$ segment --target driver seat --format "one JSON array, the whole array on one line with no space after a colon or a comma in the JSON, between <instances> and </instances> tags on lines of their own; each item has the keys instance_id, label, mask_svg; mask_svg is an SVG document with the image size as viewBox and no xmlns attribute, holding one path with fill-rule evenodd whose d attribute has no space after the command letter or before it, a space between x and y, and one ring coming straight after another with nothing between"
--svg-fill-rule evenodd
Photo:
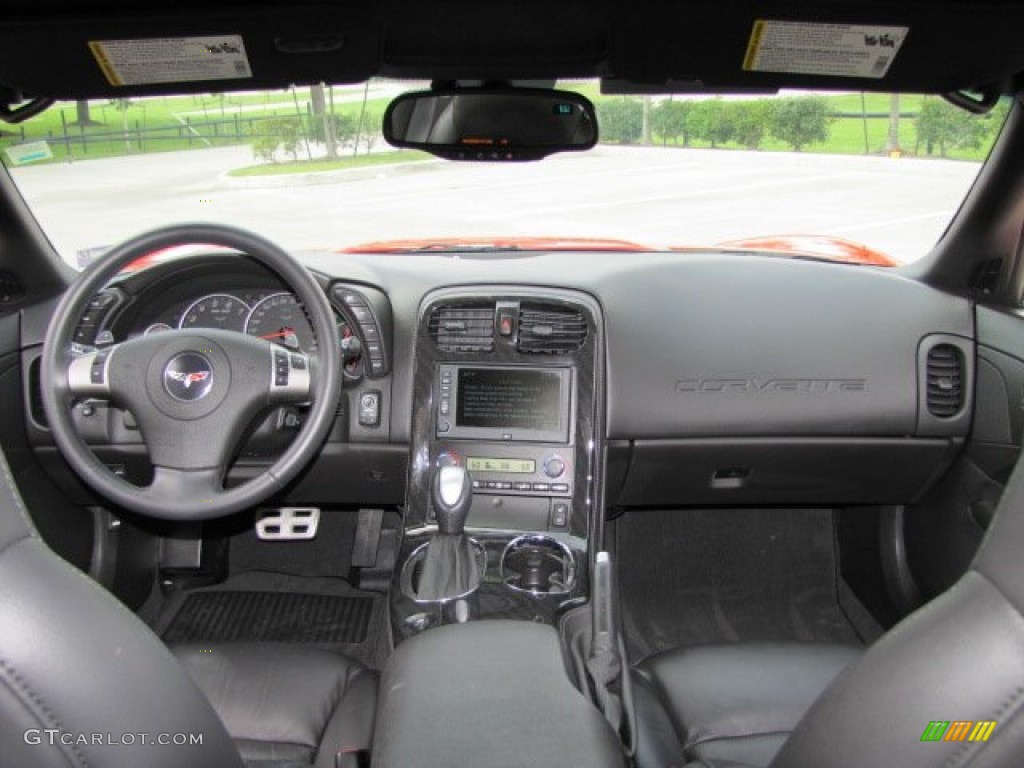
<instances>
[{"instance_id":1,"label":"driver seat","mask_svg":"<svg viewBox=\"0 0 1024 768\"><path fill-rule=\"evenodd\" d=\"M338 756L370 748L377 689L376 674L353 660L326 650L267 643L178 647L176 657L146 625L99 585L55 555L38 536L16 487L5 459L0 452L0 743L4 744L0 765L42 768L241 768L245 765L267 768L292 768L301 765L334 768L347 758Z\"/></svg>"}]
</instances>

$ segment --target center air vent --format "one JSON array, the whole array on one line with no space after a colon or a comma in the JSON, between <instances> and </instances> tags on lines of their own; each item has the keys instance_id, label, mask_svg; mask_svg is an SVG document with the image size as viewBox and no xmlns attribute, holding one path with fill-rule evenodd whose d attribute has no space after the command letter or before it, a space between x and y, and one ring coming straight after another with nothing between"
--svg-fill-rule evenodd
<instances>
[{"instance_id":1,"label":"center air vent","mask_svg":"<svg viewBox=\"0 0 1024 768\"><path fill-rule=\"evenodd\" d=\"M587 325L581 311L563 307L533 305L523 303L520 309L518 351L522 353L566 354L581 348L587 338Z\"/></svg>"},{"instance_id":2,"label":"center air vent","mask_svg":"<svg viewBox=\"0 0 1024 768\"><path fill-rule=\"evenodd\" d=\"M447 352L492 352L494 348L494 304L486 305L451 305L438 308L432 314L429 321L429 333L436 343L439 350Z\"/></svg>"},{"instance_id":3,"label":"center air vent","mask_svg":"<svg viewBox=\"0 0 1024 768\"><path fill-rule=\"evenodd\" d=\"M929 413L938 418L951 418L960 412L964 404L964 359L961 351L953 344L938 344L928 351L926 366L926 402Z\"/></svg>"}]
</instances>

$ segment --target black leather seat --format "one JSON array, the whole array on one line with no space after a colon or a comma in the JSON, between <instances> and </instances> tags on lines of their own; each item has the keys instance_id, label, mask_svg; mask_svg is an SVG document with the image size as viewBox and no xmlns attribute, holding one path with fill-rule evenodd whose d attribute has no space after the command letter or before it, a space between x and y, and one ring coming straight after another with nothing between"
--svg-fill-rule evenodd
<instances>
[{"instance_id":1,"label":"black leather seat","mask_svg":"<svg viewBox=\"0 0 1024 768\"><path fill-rule=\"evenodd\" d=\"M720 768L821 768L865 766L1005 768L1024 764L1024 513L1024 461L1019 462L1004 492L990 528L970 568L953 587L898 624L827 684L827 678L842 666L842 658L807 645L721 648L666 655L642 664L636 688L639 744L638 768L678 765L685 746L693 765ZM758 747L748 751L742 738L708 738L717 735L743 735L744 726L788 728L790 719L815 688L824 688L771 759L776 743L766 733L750 734ZM970 723L953 730L949 739L922 740L934 721ZM987 739L970 739L979 723L994 724ZM766 670L774 667L780 672L777 680Z\"/></svg>"},{"instance_id":2,"label":"black leather seat","mask_svg":"<svg viewBox=\"0 0 1024 768\"><path fill-rule=\"evenodd\" d=\"M634 680L641 748L637 763L642 767L677 765L691 761L728 761L755 766L767 766L806 712L834 678L864 652L861 648L842 645L786 643L752 643L717 646L703 646L664 652L648 658L637 667Z\"/></svg>"},{"instance_id":3,"label":"black leather seat","mask_svg":"<svg viewBox=\"0 0 1024 768\"><path fill-rule=\"evenodd\" d=\"M378 675L352 659L328 650L277 643L231 643L211 646L183 644L171 648L213 706L246 763L263 766L269 761L297 764L313 764L319 768L335 768L335 754L369 749L376 706Z\"/></svg>"},{"instance_id":4,"label":"black leather seat","mask_svg":"<svg viewBox=\"0 0 1024 768\"><path fill-rule=\"evenodd\" d=\"M335 768L335 750L369 748L376 687L375 676L347 658L323 651L267 645L227 645L179 649L177 659L139 619L92 580L57 557L39 538L16 490L4 457L0 454L0 745L0 765L22 768L242 768L244 757L279 765L316 761L317 766Z\"/></svg>"}]
</instances>

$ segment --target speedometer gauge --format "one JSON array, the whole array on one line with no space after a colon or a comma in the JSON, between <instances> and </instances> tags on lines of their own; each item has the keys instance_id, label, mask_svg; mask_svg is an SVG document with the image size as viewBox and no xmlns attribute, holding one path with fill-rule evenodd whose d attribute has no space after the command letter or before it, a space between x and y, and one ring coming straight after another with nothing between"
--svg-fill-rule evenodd
<instances>
[{"instance_id":1,"label":"speedometer gauge","mask_svg":"<svg viewBox=\"0 0 1024 768\"><path fill-rule=\"evenodd\" d=\"M308 352L316 350L316 344L313 329L303 307L295 296L289 293L278 293L267 297L256 304L249 314L245 328L246 333L272 341L288 348Z\"/></svg>"},{"instance_id":2,"label":"speedometer gauge","mask_svg":"<svg viewBox=\"0 0 1024 768\"><path fill-rule=\"evenodd\" d=\"M243 331L250 309L249 305L236 297L226 294L210 294L199 299L192 303L181 316L179 323L179 328L209 328L236 331Z\"/></svg>"}]
</instances>

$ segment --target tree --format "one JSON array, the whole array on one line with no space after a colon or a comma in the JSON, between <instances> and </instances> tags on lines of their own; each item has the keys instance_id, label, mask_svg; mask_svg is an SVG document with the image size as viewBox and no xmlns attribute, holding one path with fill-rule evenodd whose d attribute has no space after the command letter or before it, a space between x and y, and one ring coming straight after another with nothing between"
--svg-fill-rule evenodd
<instances>
[{"instance_id":1,"label":"tree","mask_svg":"<svg viewBox=\"0 0 1024 768\"><path fill-rule=\"evenodd\" d=\"M128 130L128 110L135 105L130 99L125 98L110 99L110 105L121 112L122 120L123 134L126 152L131 152L131 142Z\"/></svg>"},{"instance_id":2,"label":"tree","mask_svg":"<svg viewBox=\"0 0 1024 768\"><path fill-rule=\"evenodd\" d=\"M772 108L772 103L767 100L760 99L749 101L740 101L730 104L731 119L735 140L748 149L755 150L759 148L770 127Z\"/></svg>"},{"instance_id":3,"label":"tree","mask_svg":"<svg viewBox=\"0 0 1024 768\"><path fill-rule=\"evenodd\" d=\"M731 140L734 135L734 126L726 102L720 98L716 98L692 103L687 119L687 127L695 138L706 141L714 148Z\"/></svg>"},{"instance_id":4,"label":"tree","mask_svg":"<svg viewBox=\"0 0 1024 768\"><path fill-rule=\"evenodd\" d=\"M772 135L790 146L796 151L800 151L809 144L827 142L831 120L827 99L819 96L783 98L777 101L772 113L771 128Z\"/></svg>"},{"instance_id":5,"label":"tree","mask_svg":"<svg viewBox=\"0 0 1024 768\"><path fill-rule=\"evenodd\" d=\"M900 96L897 92L890 95L890 113L889 118L886 148L886 152L892 153L900 151L899 136L900 110Z\"/></svg>"},{"instance_id":6,"label":"tree","mask_svg":"<svg viewBox=\"0 0 1024 768\"><path fill-rule=\"evenodd\" d=\"M623 97L603 100L598 103L598 115L601 134L603 140L617 142L621 144L634 144L641 138L643 130L643 107L641 101Z\"/></svg>"},{"instance_id":7,"label":"tree","mask_svg":"<svg viewBox=\"0 0 1024 768\"><path fill-rule=\"evenodd\" d=\"M291 155L293 159L297 161L302 128L299 119L294 117L277 117L258 121L253 124L252 146L255 157L266 162L276 162L276 154L279 148Z\"/></svg>"},{"instance_id":8,"label":"tree","mask_svg":"<svg viewBox=\"0 0 1024 768\"><path fill-rule=\"evenodd\" d=\"M356 131L356 122L354 117L349 114L332 114L332 121L334 134L339 144L343 146L347 144L354 139Z\"/></svg>"},{"instance_id":9,"label":"tree","mask_svg":"<svg viewBox=\"0 0 1024 768\"><path fill-rule=\"evenodd\" d=\"M368 155L372 151L377 142L383 138L382 129L383 115L372 111L366 111L364 127L361 137Z\"/></svg>"},{"instance_id":10,"label":"tree","mask_svg":"<svg viewBox=\"0 0 1024 768\"><path fill-rule=\"evenodd\" d=\"M688 146L690 138L689 131L687 127L687 117L691 103L687 101L675 101L670 99L663 101L653 108L651 120L653 130L661 139L664 146L671 139L675 144L682 135L684 146Z\"/></svg>"},{"instance_id":11,"label":"tree","mask_svg":"<svg viewBox=\"0 0 1024 768\"><path fill-rule=\"evenodd\" d=\"M101 125L98 121L92 119L90 112L90 102L87 100L76 100L76 120L71 124L76 126L87 127Z\"/></svg>"},{"instance_id":12,"label":"tree","mask_svg":"<svg viewBox=\"0 0 1024 768\"><path fill-rule=\"evenodd\" d=\"M337 158L337 143L332 116L327 109L323 83L317 83L310 87L311 106L314 119L313 124L313 132L317 139L325 145L326 154L328 158L333 159Z\"/></svg>"},{"instance_id":13,"label":"tree","mask_svg":"<svg viewBox=\"0 0 1024 768\"><path fill-rule=\"evenodd\" d=\"M994 122L987 116L973 115L941 99L929 99L924 100L915 120L918 142L925 144L927 154L932 155L937 144L941 156L946 157L949 151L961 148L978 149L991 130Z\"/></svg>"}]
</instances>

